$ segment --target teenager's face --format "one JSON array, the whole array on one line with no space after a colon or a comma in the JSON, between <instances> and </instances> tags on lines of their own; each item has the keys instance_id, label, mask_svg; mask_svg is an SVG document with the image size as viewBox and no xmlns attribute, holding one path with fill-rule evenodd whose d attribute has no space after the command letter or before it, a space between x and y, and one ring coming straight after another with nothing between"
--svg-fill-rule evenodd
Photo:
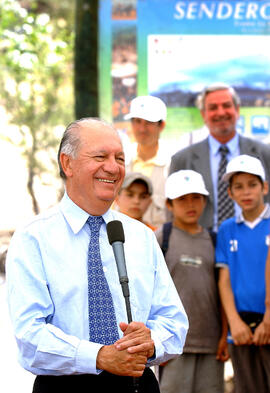
<instances>
[{"instance_id":1,"label":"teenager's face","mask_svg":"<svg viewBox=\"0 0 270 393\"><path fill-rule=\"evenodd\" d=\"M241 208L244 214L260 214L264 207L264 195L266 195L268 191L268 185L265 181L263 185L258 177L254 175L246 173L240 173L234 175L232 179L231 184L228 190L229 195Z\"/></svg>"},{"instance_id":2,"label":"teenager's face","mask_svg":"<svg viewBox=\"0 0 270 393\"><path fill-rule=\"evenodd\" d=\"M120 212L126 214L134 219L141 220L144 214L149 206L151 202L151 198L148 192L146 185L142 183L138 183L134 182L127 188L122 190L118 196L116 200L120 210Z\"/></svg>"},{"instance_id":3,"label":"teenager's face","mask_svg":"<svg viewBox=\"0 0 270 393\"><path fill-rule=\"evenodd\" d=\"M163 129L165 125L165 121L159 122L152 122L139 118L132 118L131 122L133 134L137 143L144 146L153 146L157 144L160 136L160 134Z\"/></svg>"},{"instance_id":4,"label":"teenager's face","mask_svg":"<svg viewBox=\"0 0 270 393\"><path fill-rule=\"evenodd\" d=\"M172 204L167 204L167 207L172 211L175 225L181 227L185 227L188 225L193 225L197 223L202 213L205 206L206 201L204 196L200 194L196 193L190 193L192 194L187 194L180 197L172 200Z\"/></svg>"}]
</instances>

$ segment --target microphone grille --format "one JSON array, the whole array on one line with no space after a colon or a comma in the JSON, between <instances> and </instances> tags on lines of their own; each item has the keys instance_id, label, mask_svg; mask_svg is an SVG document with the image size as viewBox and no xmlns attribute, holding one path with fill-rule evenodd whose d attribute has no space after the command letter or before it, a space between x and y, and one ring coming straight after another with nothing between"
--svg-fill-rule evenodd
<instances>
[{"instance_id":1,"label":"microphone grille","mask_svg":"<svg viewBox=\"0 0 270 393\"><path fill-rule=\"evenodd\" d=\"M109 243L111 244L117 241L123 242L124 243L125 242L125 238L123 228L123 226L121 222L117 220L116 220L109 222L106 227Z\"/></svg>"}]
</instances>

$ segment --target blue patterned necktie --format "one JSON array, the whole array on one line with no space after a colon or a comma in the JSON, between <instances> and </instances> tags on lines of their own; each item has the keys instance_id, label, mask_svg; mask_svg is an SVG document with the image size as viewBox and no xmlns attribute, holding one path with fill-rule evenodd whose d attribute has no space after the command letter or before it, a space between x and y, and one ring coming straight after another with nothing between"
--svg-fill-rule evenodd
<instances>
[{"instance_id":1,"label":"blue patterned necktie","mask_svg":"<svg viewBox=\"0 0 270 393\"><path fill-rule=\"evenodd\" d=\"M91 235L88 252L88 291L89 313L89 329L90 341L106 345L112 344L119 339L117 324L113 302L110 290L104 273L100 254L99 239L99 233L103 220L102 216L90 216L87 221L90 227Z\"/></svg>"},{"instance_id":2,"label":"blue patterned necktie","mask_svg":"<svg viewBox=\"0 0 270 393\"><path fill-rule=\"evenodd\" d=\"M221 156L218 169L218 228L224 220L234 216L234 203L228 194L227 190L228 186L226 182L222 181L222 178L225 172L228 161L227 159L227 155L230 151L226 145L220 145L219 151Z\"/></svg>"}]
</instances>

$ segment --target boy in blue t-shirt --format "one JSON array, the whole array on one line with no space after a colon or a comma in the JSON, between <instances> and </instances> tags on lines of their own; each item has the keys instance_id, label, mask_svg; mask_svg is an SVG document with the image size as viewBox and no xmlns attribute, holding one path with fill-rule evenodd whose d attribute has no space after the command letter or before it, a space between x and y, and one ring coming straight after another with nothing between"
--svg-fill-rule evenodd
<instances>
[{"instance_id":1,"label":"boy in blue t-shirt","mask_svg":"<svg viewBox=\"0 0 270 393\"><path fill-rule=\"evenodd\" d=\"M229 161L223 180L229 182L228 192L230 197L241 207L242 211L239 217L229 219L223 222L218 232L216 254L217 265L220 269L219 278L219 290L224 309L227 316L230 329L229 343L229 350L233 364L236 393L270 392L270 336L269 321L270 317L269 290L269 278L267 278L266 262L270 240L270 208L268 204L264 204L264 196L268 191L268 185L265 181L265 173L261 163L257 158L246 155L241 155Z\"/></svg>"}]
</instances>

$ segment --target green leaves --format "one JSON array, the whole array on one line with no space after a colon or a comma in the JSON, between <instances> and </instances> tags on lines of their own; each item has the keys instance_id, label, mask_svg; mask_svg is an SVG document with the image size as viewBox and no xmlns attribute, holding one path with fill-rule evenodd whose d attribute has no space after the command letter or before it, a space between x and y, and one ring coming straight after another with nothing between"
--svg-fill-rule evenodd
<instances>
[{"instance_id":1,"label":"green leaves","mask_svg":"<svg viewBox=\"0 0 270 393\"><path fill-rule=\"evenodd\" d=\"M54 9L55 19L45 12L39 13L37 5L31 0L31 10L24 9L17 0L1 0L0 7L0 104L6 108L10 124L17 126L18 131L17 135L2 135L21 149L21 153L26 159L26 165L29 169L30 189L31 196L35 199L35 193L31 187L34 183L32 179L36 176L41 178L43 174L55 167L55 163L50 161L56 161L56 149L59 139L59 126L63 127L73 119L73 32L69 25L62 16L58 17ZM38 212L37 200L33 200L34 210ZM44 161L44 155L40 154L44 149L49 159ZM2 134L6 130L0 130Z\"/></svg>"}]
</instances>

